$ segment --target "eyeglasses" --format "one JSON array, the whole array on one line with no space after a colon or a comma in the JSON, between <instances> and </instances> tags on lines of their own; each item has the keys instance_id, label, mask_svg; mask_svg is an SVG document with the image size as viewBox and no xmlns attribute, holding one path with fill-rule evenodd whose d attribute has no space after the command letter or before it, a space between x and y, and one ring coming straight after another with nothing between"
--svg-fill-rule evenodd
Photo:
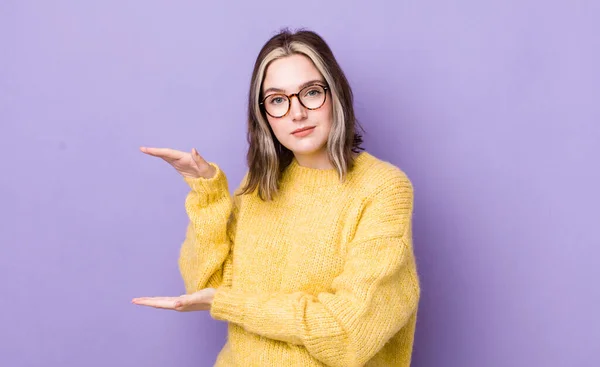
<instances>
[{"instance_id":1,"label":"eyeglasses","mask_svg":"<svg viewBox=\"0 0 600 367\"><path fill-rule=\"evenodd\" d=\"M311 110L315 110L323 106L326 100L326 92L329 88L326 86L316 84L305 87L297 93L287 95L282 93L277 93L268 95L259 103L264 109L266 113L275 118L280 118L285 116L289 112L291 104L291 98L296 96L301 105L307 109Z\"/></svg>"}]
</instances>

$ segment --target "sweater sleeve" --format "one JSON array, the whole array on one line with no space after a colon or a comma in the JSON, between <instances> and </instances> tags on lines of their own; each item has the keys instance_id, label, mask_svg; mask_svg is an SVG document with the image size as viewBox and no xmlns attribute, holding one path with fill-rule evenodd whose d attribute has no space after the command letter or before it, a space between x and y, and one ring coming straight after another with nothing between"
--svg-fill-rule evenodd
<instances>
[{"instance_id":1,"label":"sweater sleeve","mask_svg":"<svg viewBox=\"0 0 600 367\"><path fill-rule=\"evenodd\" d=\"M207 287L217 288L221 285L227 285L223 278L230 254L235 221L232 198L229 193L227 179L221 169L216 165L211 163L218 171L212 179L196 178L183 178L191 189L186 198L185 203L186 212L189 218L185 239L180 250L178 263L187 293L192 293Z\"/></svg>"},{"instance_id":2,"label":"sweater sleeve","mask_svg":"<svg viewBox=\"0 0 600 367\"><path fill-rule=\"evenodd\" d=\"M376 354L390 338L405 326L416 313L420 291L412 245L411 224L413 197L412 186L406 177L388 182L366 201L353 238L348 245L344 269L333 281L329 292L322 292L315 295L304 292L257 294L229 287L220 287L215 295L210 313L215 319L224 320L240 325L247 331L272 339L304 346L310 354L327 365L336 366L362 366Z\"/></svg>"}]
</instances>

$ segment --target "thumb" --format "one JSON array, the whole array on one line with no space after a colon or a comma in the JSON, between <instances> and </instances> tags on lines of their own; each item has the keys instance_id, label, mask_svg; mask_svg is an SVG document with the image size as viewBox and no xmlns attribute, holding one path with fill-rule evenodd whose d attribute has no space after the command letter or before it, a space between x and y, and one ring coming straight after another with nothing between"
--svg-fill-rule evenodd
<instances>
[{"instance_id":1,"label":"thumb","mask_svg":"<svg viewBox=\"0 0 600 367\"><path fill-rule=\"evenodd\" d=\"M200 172L201 176L208 179L209 178L213 177L216 172L216 170L202 157L201 157L195 148L193 148L191 154L192 159L197 168Z\"/></svg>"},{"instance_id":2,"label":"thumb","mask_svg":"<svg viewBox=\"0 0 600 367\"><path fill-rule=\"evenodd\" d=\"M191 154L192 158L194 162L199 168L202 167L208 163L199 155L198 151L194 148L193 147Z\"/></svg>"}]
</instances>

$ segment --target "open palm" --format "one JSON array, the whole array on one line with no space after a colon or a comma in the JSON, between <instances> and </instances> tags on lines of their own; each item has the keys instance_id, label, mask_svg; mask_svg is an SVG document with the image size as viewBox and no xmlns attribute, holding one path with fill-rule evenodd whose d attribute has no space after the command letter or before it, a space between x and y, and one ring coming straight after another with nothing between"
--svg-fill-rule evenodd
<instances>
[{"instance_id":1,"label":"open palm","mask_svg":"<svg viewBox=\"0 0 600 367\"><path fill-rule=\"evenodd\" d=\"M143 306L147 306L155 308L171 310L182 312L197 311L203 311L210 310L214 296L217 291L213 288L206 288L197 292L174 297L142 297L133 299L131 303Z\"/></svg>"},{"instance_id":2,"label":"open palm","mask_svg":"<svg viewBox=\"0 0 600 367\"><path fill-rule=\"evenodd\" d=\"M192 149L192 152L187 152L166 148L141 147L140 150L144 153L153 156L161 158L175 168L182 176L190 178L200 178L200 177L208 179L213 177L216 173L216 169L200 156L196 149Z\"/></svg>"}]
</instances>

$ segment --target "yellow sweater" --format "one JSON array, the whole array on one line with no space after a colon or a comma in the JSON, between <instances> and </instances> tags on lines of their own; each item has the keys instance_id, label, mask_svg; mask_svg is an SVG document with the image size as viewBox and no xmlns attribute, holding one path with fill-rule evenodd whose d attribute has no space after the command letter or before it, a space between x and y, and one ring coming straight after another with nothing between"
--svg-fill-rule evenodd
<instances>
[{"instance_id":1,"label":"yellow sweater","mask_svg":"<svg viewBox=\"0 0 600 367\"><path fill-rule=\"evenodd\" d=\"M413 203L413 189L410 181L400 169L363 151L358 157L345 182L341 183L335 170L321 170L302 167L295 161L285 170L275 201L262 201L254 194L230 197L226 177L217 165L217 175L210 179L185 179L192 189L186 199L186 208L190 221L179 259L179 266L188 294L207 287L218 288L210 311L213 318L229 322L228 341L217 358L216 366L264 367L269 366L410 366L420 288L412 245L411 222Z\"/></svg>"}]
</instances>

